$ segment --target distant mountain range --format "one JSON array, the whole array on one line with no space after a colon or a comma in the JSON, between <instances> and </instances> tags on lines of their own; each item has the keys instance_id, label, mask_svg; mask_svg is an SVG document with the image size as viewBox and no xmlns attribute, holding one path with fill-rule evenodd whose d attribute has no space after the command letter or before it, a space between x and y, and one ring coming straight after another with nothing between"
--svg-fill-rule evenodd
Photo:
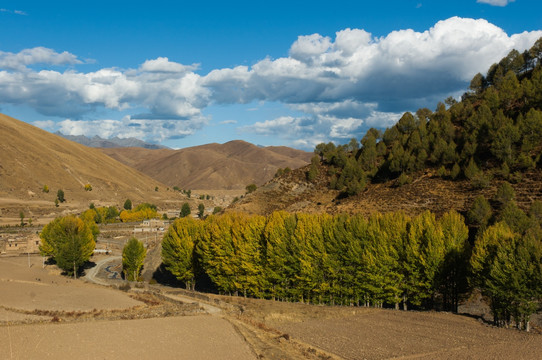
<instances>
[{"instance_id":1,"label":"distant mountain range","mask_svg":"<svg viewBox=\"0 0 542 360\"><path fill-rule=\"evenodd\" d=\"M261 147L239 140L234 140L221 145L216 143L186 148L178 150L164 149L153 150L140 148L103 148L102 151L109 156L171 187L176 186L182 189L231 190L243 190L249 184L253 183L259 186L273 178L278 169L287 167L294 169L307 165L314 154L308 152L280 146Z\"/></svg>"},{"instance_id":2,"label":"distant mountain range","mask_svg":"<svg viewBox=\"0 0 542 360\"><path fill-rule=\"evenodd\" d=\"M95 136L91 138L83 135L73 136L75 135L66 135L59 132L54 133L69 140L70 140L89 147L98 148L108 148L131 147L138 147L148 149L167 149L169 148L161 145L159 145L145 142L141 140L132 137L128 138L120 138L116 137L109 139L104 139L98 136Z\"/></svg>"}]
</instances>

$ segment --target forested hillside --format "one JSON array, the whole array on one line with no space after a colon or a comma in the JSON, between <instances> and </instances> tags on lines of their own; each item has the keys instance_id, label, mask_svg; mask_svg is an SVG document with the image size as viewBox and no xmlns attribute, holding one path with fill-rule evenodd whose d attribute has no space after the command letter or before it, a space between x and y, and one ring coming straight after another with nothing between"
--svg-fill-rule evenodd
<instances>
[{"instance_id":1,"label":"forested hillside","mask_svg":"<svg viewBox=\"0 0 542 360\"><path fill-rule=\"evenodd\" d=\"M485 76L478 74L472 79L469 91L463 95L460 103L451 98L439 104L434 112L426 108L419 109L415 114L408 112L403 115L397 124L383 132L373 128L368 131L361 141L361 149L355 138L347 145L336 146L332 143L318 145L315 150L325 164L330 165L330 187L342 191L344 196L359 194L369 182L381 182L396 178L399 186L412 181L412 174L427 168L434 168L439 176L453 179L468 178L476 187L485 187L494 177L512 181L520 181L522 172L541 166L540 156L542 145L542 38L530 50L523 53L513 51L498 63L493 65ZM319 172L318 159L314 159L307 175L309 179L315 178Z\"/></svg>"}]
</instances>

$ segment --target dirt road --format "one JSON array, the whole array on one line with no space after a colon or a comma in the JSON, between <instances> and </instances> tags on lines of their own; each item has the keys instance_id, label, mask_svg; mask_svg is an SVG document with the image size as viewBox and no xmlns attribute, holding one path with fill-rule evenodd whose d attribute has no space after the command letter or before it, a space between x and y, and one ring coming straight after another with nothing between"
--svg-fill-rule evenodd
<instances>
[{"instance_id":1,"label":"dirt road","mask_svg":"<svg viewBox=\"0 0 542 360\"><path fill-rule=\"evenodd\" d=\"M87 269L84 278L92 282L97 284L106 286L110 286L111 284L105 280L98 277L98 273L108 264L114 261L118 261L123 258L120 256L111 256L100 260L96 262L95 266L89 269Z\"/></svg>"}]
</instances>

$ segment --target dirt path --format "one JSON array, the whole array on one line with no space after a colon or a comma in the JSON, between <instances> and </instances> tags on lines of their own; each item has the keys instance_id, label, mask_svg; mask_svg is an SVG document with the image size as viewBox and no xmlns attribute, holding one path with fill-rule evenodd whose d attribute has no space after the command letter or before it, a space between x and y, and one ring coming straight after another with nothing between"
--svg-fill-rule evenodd
<instances>
[{"instance_id":1,"label":"dirt path","mask_svg":"<svg viewBox=\"0 0 542 360\"><path fill-rule=\"evenodd\" d=\"M194 303L205 310L208 314L213 315L219 314L223 311L221 309L217 307L204 302L202 302L193 298L175 294L164 293L163 295L168 298L173 300L180 301L184 303Z\"/></svg>"}]
</instances>

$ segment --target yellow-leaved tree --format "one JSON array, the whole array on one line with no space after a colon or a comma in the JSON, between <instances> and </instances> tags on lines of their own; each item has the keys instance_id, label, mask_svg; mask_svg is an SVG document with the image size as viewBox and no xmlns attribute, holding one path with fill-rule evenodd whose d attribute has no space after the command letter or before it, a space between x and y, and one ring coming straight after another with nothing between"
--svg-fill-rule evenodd
<instances>
[{"instance_id":1,"label":"yellow-leaved tree","mask_svg":"<svg viewBox=\"0 0 542 360\"><path fill-rule=\"evenodd\" d=\"M40 251L43 256L48 256L54 259L59 267L68 274L73 275L75 279L80 268L84 263L88 261L95 247L95 239L91 228L88 223L75 216L66 216L64 217L58 217L44 227L40 235L41 240Z\"/></svg>"}]
</instances>

